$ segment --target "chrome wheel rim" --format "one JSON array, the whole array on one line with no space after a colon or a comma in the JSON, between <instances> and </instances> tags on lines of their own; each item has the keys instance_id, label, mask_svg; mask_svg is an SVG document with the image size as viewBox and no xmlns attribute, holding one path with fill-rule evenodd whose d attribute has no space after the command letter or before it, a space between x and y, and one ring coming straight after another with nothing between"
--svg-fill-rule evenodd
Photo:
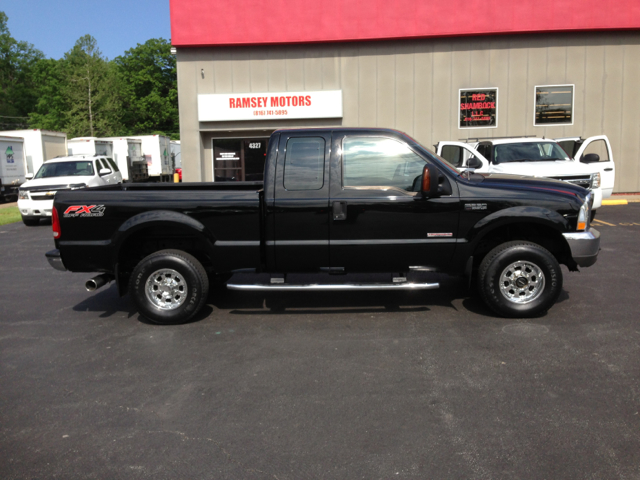
<instances>
[{"instance_id":1,"label":"chrome wheel rim","mask_svg":"<svg viewBox=\"0 0 640 480\"><path fill-rule=\"evenodd\" d=\"M536 265L527 261L517 261L507 266L503 271L500 277L500 290L503 296L511 302L518 304L525 304L531 302L540 296L544 289L545 283L544 275L541 269Z\"/></svg>"},{"instance_id":2,"label":"chrome wheel rim","mask_svg":"<svg viewBox=\"0 0 640 480\"><path fill-rule=\"evenodd\" d=\"M188 288L183 276L173 269L162 269L156 271L148 277L145 290L147 298L153 305L162 310L173 310L179 307L186 301Z\"/></svg>"}]
</instances>

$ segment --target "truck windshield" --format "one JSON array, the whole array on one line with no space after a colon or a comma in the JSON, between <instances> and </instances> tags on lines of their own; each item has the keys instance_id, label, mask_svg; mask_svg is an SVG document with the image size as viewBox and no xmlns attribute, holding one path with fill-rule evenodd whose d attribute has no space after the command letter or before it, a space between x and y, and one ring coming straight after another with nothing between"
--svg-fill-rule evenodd
<instances>
[{"instance_id":1,"label":"truck windshield","mask_svg":"<svg viewBox=\"0 0 640 480\"><path fill-rule=\"evenodd\" d=\"M532 162L543 161L570 160L566 153L558 144L551 142L524 142L520 143L513 143L494 145L493 163L496 164L516 162Z\"/></svg>"},{"instance_id":2,"label":"truck windshield","mask_svg":"<svg viewBox=\"0 0 640 480\"><path fill-rule=\"evenodd\" d=\"M94 176L94 169L91 161L68 161L66 162L48 162L42 165L35 176L35 178L44 178L68 176Z\"/></svg>"}]
</instances>

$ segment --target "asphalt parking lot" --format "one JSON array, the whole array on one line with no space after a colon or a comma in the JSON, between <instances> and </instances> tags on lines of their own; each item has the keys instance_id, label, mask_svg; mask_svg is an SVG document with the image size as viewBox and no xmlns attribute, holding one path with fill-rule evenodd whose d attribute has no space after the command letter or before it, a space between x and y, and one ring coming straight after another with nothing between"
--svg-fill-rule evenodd
<instances>
[{"instance_id":1,"label":"asphalt parking lot","mask_svg":"<svg viewBox=\"0 0 640 480\"><path fill-rule=\"evenodd\" d=\"M54 271L46 261L43 253L53 247L50 225L28 228L19 223L0 227L0 435L0 479L60 478L365 479L491 479L495 478L568 479L640 478L640 209L639 203L600 209L595 226L603 233L599 262L578 274L565 271L564 290L557 305L542 318L522 320L496 318L466 290L462 279L440 277L441 290L422 292L263 295L215 290L197 321L183 326L155 326L142 322L126 298L119 298L113 285L89 294L83 287L90 275Z\"/></svg>"}]
</instances>

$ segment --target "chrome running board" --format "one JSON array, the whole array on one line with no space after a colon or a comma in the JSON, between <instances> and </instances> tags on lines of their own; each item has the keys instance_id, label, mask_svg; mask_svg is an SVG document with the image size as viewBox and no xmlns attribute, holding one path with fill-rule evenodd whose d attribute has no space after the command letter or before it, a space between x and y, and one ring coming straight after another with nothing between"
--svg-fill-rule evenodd
<instances>
[{"instance_id":1,"label":"chrome running board","mask_svg":"<svg viewBox=\"0 0 640 480\"><path fill-rule=\"evenodd\" d=\"M422 290L435 289L439 288L439 283L414 283L404 282L406 283L384 284L303 284L298 285L288 284L226 284L227 288L231 290L256 291L354 291L385 290Z\"/></svg>"}]
</instances>

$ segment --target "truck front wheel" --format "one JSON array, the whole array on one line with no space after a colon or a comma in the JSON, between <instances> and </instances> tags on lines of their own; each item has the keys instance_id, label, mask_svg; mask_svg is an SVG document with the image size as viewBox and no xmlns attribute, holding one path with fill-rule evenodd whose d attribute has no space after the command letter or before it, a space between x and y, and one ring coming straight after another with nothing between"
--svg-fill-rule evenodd
<instances>
[{"instance_id":1,"label":"truck front wheel","mask_svg":"<svg viewBox=\"0 0 640 480\"><path fill-rule=\"evenodd\" d=\"M547 311L556 301L561 291L563 279L560 266L555 258L550 252L539 245L524 241L512 241L500 245L489 252L482 261L478 274L478 284L483 300L493 311L502 316L509 317L530 317L539 315Z\"/></svg>"},{"instance_id":2,"label":"truck front wheel","mask_svg":"<svg viewBox=\"0 0 640 480\"><path fill-rule=\"evenodd\" d=\"M178 250L161 250L150 255L143 259L135 268L130 279L129 292L140 313L154 323L166 325L185 323L199 312L205 303L209 289L207 273L198 260L188 253Z\"/></svg>"}]
</instances>

